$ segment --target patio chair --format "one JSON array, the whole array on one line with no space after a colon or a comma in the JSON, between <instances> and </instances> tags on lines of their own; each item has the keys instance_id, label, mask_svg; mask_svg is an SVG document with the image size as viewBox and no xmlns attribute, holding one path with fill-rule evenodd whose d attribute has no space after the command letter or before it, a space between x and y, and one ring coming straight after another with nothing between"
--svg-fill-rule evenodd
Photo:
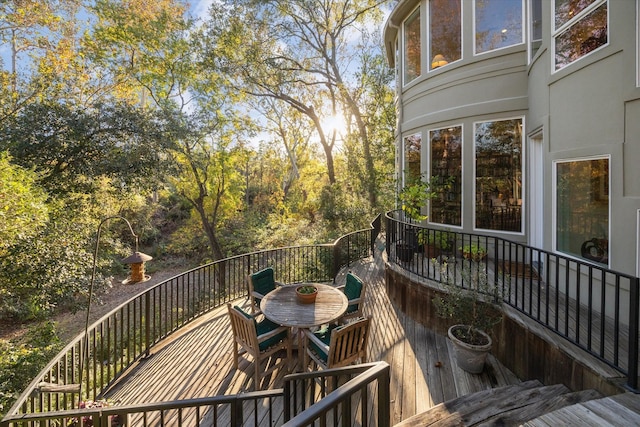
<instances>
[{"instance_id":1,"label":"patio chair","mask_svg":"<svg viewBox=\"0 0 640 427\"><path fill-rule=\"evenodd\" d=\"M259 322L251 315L243 311L240 307L234 306L228 303L227 306L234 337L234 367L238 370L238 360L242 354L247 353L253 357L254 365L254 382L256 390L260 388L260 379L268 375L281 366L285 364L288 372L290 367L289 363L292 359L291 340L288 328L274 323L265 318ZM287 350L286 358L262 371L260 365L280 350Z\"/></svg>"},{"instance_id":2,"label":"patio chair","mask_svg":"<svg viewBox=\"0 0 640 427\"><path fill-rule=\"evenodd\" d=\"M304 364L305 370L309 365L310 359L317 364L317 366L324 369L341 367L349 365L359 360L362 363L366 363L367 355L367 346L370 318L361 318L353 322L343 325L330 325L318 331L313 332L309 330L304 329L305 339Z\"/></svg>"},{"instance_id":3,"label":"patio chair","mask_svg":"<svg viewBox=\"0 0 640 427\"><path fill-rule=\"evenodd\" d=\"M356 275L352 273L347 273L345 284L337 287L342 290L346 296L349 304L345 313L339 320L339 323L346 323L351 320L359 318L363 316L363 309L366 286L364 282Z\"/></svg>"},{"instance_id":4,"label":"patio chair","mask_svg":"<svg viewBox=\"0 0 640 427\"><path fill-rule=\"evenodd\" d=\"M274 271L272 267L269 267L249 275L247 280L249 291L249 297L251 301L251 311L253 315L260 313L260 301L266 294L274 290L278 286L283 286L280 282L275 281L274 275Z\"/></svg>"}]
</instances>

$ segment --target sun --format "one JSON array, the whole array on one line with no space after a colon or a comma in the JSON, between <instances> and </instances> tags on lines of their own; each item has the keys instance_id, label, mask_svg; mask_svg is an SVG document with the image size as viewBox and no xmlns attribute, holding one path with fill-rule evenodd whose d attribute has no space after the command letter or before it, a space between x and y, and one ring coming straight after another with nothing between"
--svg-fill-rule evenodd
<instances>
[{"instance_id":1,"label":"sun","mask_svg":"<svg viewBox=\"0 0 640 427\"><path fill-rule=\"evenodd\" d=\"M347 131L347 124L343 115L337 114L326 117L322 122L324 132L328 134L335 133L342 136L346 135Z\"/></svg>"}]
</instances>

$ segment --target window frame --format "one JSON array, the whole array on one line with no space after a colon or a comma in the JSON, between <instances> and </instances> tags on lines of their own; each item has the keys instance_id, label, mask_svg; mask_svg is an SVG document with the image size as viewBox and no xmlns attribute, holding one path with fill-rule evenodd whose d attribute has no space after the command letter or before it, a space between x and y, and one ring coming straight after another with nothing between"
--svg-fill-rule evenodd
<instances>
[{"instance_id":1,"label":"window frame","mask_svg":"<svg viewBox=\"0 0 640 427\"><path fill-rule=\"evenodd\" d=\"M542 48L542 44L544 36L543 27L544 20L544 16L542 12L543 8L543 0L530 0L527 2L528 6L527 34L527 50L528 64L532 63L537 54ZM541 34L540 39L534 39L534 10L534 2L538 2L540 9L540 20ZM533 51L533 42L539 42L540 44L537 49Z\"/></svg>"},{"instance_id":2,"label":"window frame","mask_svg":"<svg viewBox=\"0 0 640 427\"><path fill-rule=\"evenodd\" d=\"M521 236L525 235L526 212L527 208L526 202L527 196L526 164L527 164L525 144L526 140L526 136L524 131L526 128L525 115L517 115L508 117L490 118L473 122L472 136L473 150L472 157L473 167L472 185L473 197L472 212L473 230L477 231L508 234ZM477 227L477 177L477 153L476 134L478 125L484 123L515 120L521 119L520 146L520 163L521 191L520 216L520 231L485 228Z\"/></svg>"},{"instance_id":3,"label":"window frame","mask_svg":"<svg viewBox=\"0 0 640 427\"><path fill-rule=\"evenodd\" d=\"M415 131L405 134L402 138L402 170L400 171L402 176L402 187L406 186L408 181L408 175L409 171L407 157L407 140L412 137L419 135L420 141L420 148L418 151L418 175L420 176L423 169L422 164L423 136L423 131Z\"/></svg>"},{"instance_id":4,"label":"window frame","mask_svg":"<svg viewBox=\"0 0 640 427\"><path fill-rule=\"evenodd\" d=\"M609 248L611 248L611 235L612 228L611 219L612 209L611 184L612 180L611 169L612 163L610 154L601 154L603 155L585 156L569 158L556 159L552 161L552 252L583 262L593 263L597 265L606 265L608 268L611 264L611 258L609 255L607 264L601 263L567 252L562 251L558 249L558 208L558 164L565 163L572 163L599 160L608 160L608 191L607 212L608 218L607 237L609 241Z\"/></svg>"},{"instance_id":5,"label":"window frame","mask_svg":"<svg viewBox=\"0 0 640 427\"><path fill-rule=\"evenodd\" d=\"M493 49L488 50L481 52L477 52L477 46L476 35L477 31L476 24L476 5L478 0L472 0L472 34L471 39L473 46L473 56L475 57L492 53L524 44L527 36L527 25L525 19L527 11L527 7L525 0L521 0L521 10L520 25L521 37L519 42Z\"/></svg>"},{"instance_id":6,"label":"window frame","mask_svg":"<svg viewBox=\"0 0 640 427\"><path fill-rule=\"evenodd\" d=\"M426 34L427 54L426 56L428 60L427 67L427 73L432 73L463 60L464 52L464 40L465 36L464 25L464 14L465 8L462 0L458 0L460 7L460 57L457 59L452 61L448 60L447 64L434 68L432 66L433 60L435 56L434 52L432 52L431 33L431 0L427 0L426 9Z\"/></svg>"},{"instance_id":7,"label":"window frame","mask_svg":"<svg viewBox=\"0 0 640 427\"><path fill-rule=\"evenodd\" d=\"M429 201L428 211L429 213L429 223L442 225L449 228L462 229L464 226L465 198L466 193L464 184L465 170L464 164L465 154L465 148L464 137L465 127L463 123L459 123L446 126L442 126L435 128L427 129L428 141L428 173L430 178L434 176L432 165L433 163L432 153L431 134L432 132L450 128L460 128L460 210L460 225L455 225L432 221L431 218L431 201Z\"/></svg>"},{"instance_id":8,"label":"window frame","mask_svg":"<svg viewBox=\"0 0 640 427\"><path fill-rule=\"evenodd\" d=\"M418 4L407 16L402 22L401 26L402 42L401 44L402 48L402 87L405 87L420 78L423 74L423 68L424 70L423 61L424 56L423 53L423 28L421 8L421 4ZM407 81L407 66L408 62L407 53L407 46L406 25L409 19L413 18L417 11L416 21L419 23L419 43L420 43L418 51L420 56L418 61L420 68L419 73L412 78L411 80Z\"/></svg>"},{"instance_id":9,"label":"window frame","mask_svg":"<svg viewBox=\"0 0 640 427\"><path fill-rule=\"evenodd\" d=\"M610 4L609 0L594 0L592 4L587 7L556 29L555 15L557 0L553 0L551 7L551 14L552 30L550 46L551 48L551 74L557 73L570 67L582 60L601 50L610 44ZM561 68L557 68L556 57L556 41L558 37L564 34L589 15L603 5L606 5L607 13L607 42L574 60L568 63Z\"/></svg>"}]
</instances>

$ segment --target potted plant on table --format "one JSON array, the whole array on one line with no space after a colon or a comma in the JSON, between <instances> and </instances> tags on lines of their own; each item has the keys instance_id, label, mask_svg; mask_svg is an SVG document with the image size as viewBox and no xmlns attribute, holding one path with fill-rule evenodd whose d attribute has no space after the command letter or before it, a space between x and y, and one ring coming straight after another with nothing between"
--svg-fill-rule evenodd
<instances>
[{"instance_id":1,"label":"potted plant on table","mask_svg":"<svg viewBox=\"0 0 640 427\"><path fill-rule=\"evenodd\" d=\"M316 287L312 285L304 285L296 287L296 295L299 301L304 304L310 304L314 302L317 296L318 291Z\"/></svg>"},{"instance_id":2,"label":"potted plant on table","mask_svg":"<svg viewBox=\"0 0 640 427\"><path fill-rule=\"evenodd\" d=\"M439 265L441 277L446 286L445 292L433 300L438 316L451 320L453 324L448 330L448 336L454 345L454 352L458 366L470 373L482 373L486 358L492 347L491 331L502 319L502 313L498 306L500 299L499 286L489 283L487 272L482 269L468 266L456 269L456 264L449 265L445 262ZM465 288L460 285L464 282ZM458 278L461 283L456 283Z\"/></svg>"}]
</instances>

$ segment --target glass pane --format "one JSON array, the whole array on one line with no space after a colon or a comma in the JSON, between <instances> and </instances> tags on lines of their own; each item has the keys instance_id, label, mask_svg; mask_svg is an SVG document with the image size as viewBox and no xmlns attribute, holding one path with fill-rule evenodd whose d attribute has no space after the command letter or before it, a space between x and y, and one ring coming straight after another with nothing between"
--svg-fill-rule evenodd
<instances>
[{"instance_id":1,"label":"glass pane","mask_svg":"<svg viewBox=\"0 0 640 427\"><path fill-rule=\"evenodd\" d=\"M404 138L404 156L405 160L404 171L405 184L409 182L413 182L421 178L420 158L421 144L421 136L420 132L415 134L411 135Z\"/></svg>"},{"instance_id":2,"label":"glass pane","mask_svg":"<svg viewBox=\"0 0 640 427\"><path fill-rule=\"evenodd\" d=\"M609 200L609 159L597 159L557 163L557 228L556 232L557 240L557 250L566 253L608 265Z\"/></svg>"},{"instance_id":3,"label":"glass pane","mask_svg":"<svg viewBox=\"0 0 640 427\"><path fill-rule=\"evenodd\" d=\"M555 29L557 29L568 22L583 10L598 0L555 0Z\"/></svg>"},{"instance_id":4,"label":"glass pane","mask_svg":"<svg viewBox=\"0 0 640 427\"><path fill-rule=\"evenodd\" d=\"M476 126L475 136L476 172L476 228L485 229L520 232L522 228L521 220L522 202L522 119L507 120L481 123Z\"/></svg>"},{"instance_id":5,"label":"glass pane","mask_svg":"<svg viewBox=\"0 0 640 427\"><path fill-rule=\"evenodd\" d=\"M475 39L476 53L481 53L517 44L523 42L522 27L522 0L476 0L475 5Z\"/></svg>"},{"instance_id":6,"label":"glass pane","mask_svg":"<svg viewBox=\"0 0 640 427\"><path fill-rule=\"evenodd\" d=\"M461 226L462 196L462 126L449 128L431 131L430 135L431 155L431 177L432 189L436 194L430 203L430 222Z\"/></svg>"},{"instance_id":7,"label":"glass pane","mask_svg":"<svg viewBox=\"0 0 640 427\"><path fill-rule=\"evenodd\" d=\"M531 0L531 20L530 24L531 38L530 59L533 58L540 47L542 43L542 0Z\"/></svg>"},{"instance_id":8,"label":"glass pane","mask_svg":"<svg viewBox=\"0 0 640 427\"><path fill-rule=\"evenodd\" d=\"M556 70L560 69L607 43L608 39L607 14L607 5L605 4L592 12L570 27L564 32L555 38L555 52Z\"/></svg>"},{"instance_id":9,"label":"glass pane","mask_svg":"<svg viewBox=\"0 0 640 427\"><path fill-rule=\"evenodd\" d=\"M431 55L430 68L432 70L460 59L461 57L461 37L462 33L461 18L461 0L432 0L429 4L429 10L430 16L429 39L430 47L429 51Z\"/></svg>"},{"instance_id":10,"label":"glass pane","mask_svg":"<svg viewBox=\"0 0 640 427\"><path fill-rule=\"evenodd\" d=\"M421 54L420 31L420 10L418 7L404 23L404 84L408 83L417 77L421 75Z\"/></svg>"}]
</instances>

